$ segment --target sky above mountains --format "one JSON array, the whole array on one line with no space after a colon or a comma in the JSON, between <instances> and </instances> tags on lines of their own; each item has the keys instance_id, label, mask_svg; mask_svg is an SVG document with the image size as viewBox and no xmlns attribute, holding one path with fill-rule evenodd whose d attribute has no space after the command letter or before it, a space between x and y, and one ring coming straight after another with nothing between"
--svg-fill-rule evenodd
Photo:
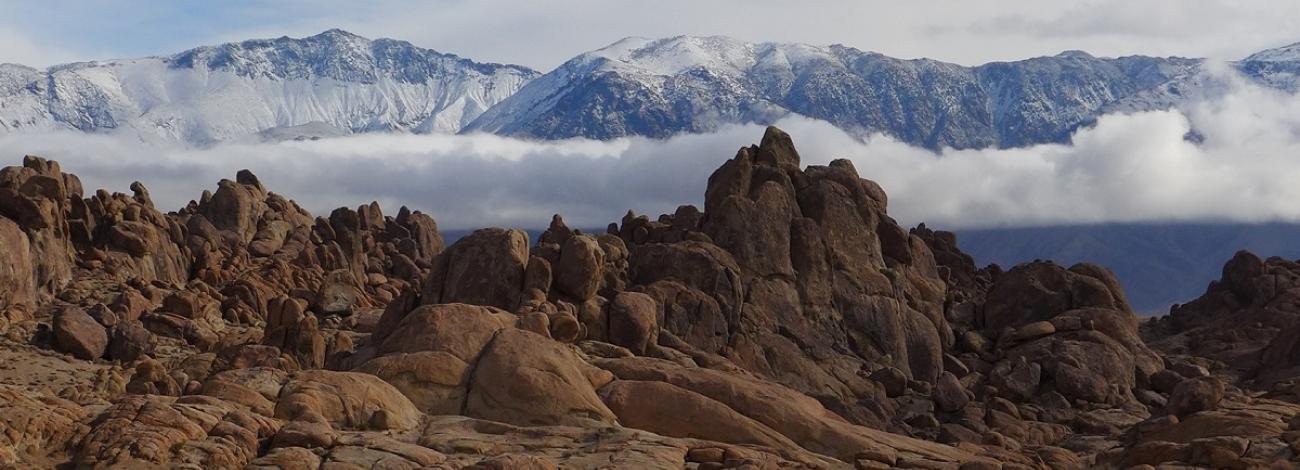
<instances>
[{"instance_id":1,"label":"sky above mountains","mask_svg":"<svg viewBox=\"0 0 1300 470\"><path fill-rule=\"evenodd\" d=\"M847 45L903 58L926 57L969 65L998 60L1011 60L1077 49L1104 56L1139 54L1237 59L1253 51L1295 42L1300 28L1300 3L1253 0L1100 0L1073 2L940 0L921 2L858 0L793 2L761 0L667 0L648 2L593 0L550 0L543 2L511 0L379 0L355 2L341 0L223 1L50 0L38 2L0 1L0 61L39 66L72 61L165 54L199 45L263 37L305 36L336 27L369 37L391 37L411 41L416 45L486 61L515 63L547 71L579 51L597 48L626 36L725 35L753 41L775 41Z\"/></svg>"}]
</instances>

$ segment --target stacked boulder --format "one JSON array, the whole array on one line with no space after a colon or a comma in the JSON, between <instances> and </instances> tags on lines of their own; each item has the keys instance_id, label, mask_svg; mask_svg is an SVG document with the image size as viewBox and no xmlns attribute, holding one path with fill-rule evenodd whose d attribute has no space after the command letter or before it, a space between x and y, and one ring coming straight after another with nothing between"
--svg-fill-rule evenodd
<instances>
[{"instance_id":1,"label":"stacked boulder","mask_svg":"<svg viewBox=\"0 0 1300 470\"><path fill-rule=\"evenodd\" d=\"M7 167L0 171L0 215L15 223L25 234L33 265L33 281L43 298L47 298L70 281L75 251L72 247L71 240L73 203L81 200L82 190L80 180L74 175L63 173L58 163L33 156L26 156L21 167Z\"/></svg>"},{"instance_id":2,"label":"stacked boulder","mask_svg":"<svg viewBox=\"0 0 1300 470\"><path fill-rule=\"evenodd\" d=\"M868 377L884 367L899 371L904 381L935 383L943 370L943 350L955 340L944 314L945 286L928 245L903 229L886 215L887 198L877 184L861 178L847 159L801 169L800 158L788 134L770 127L759 145L743 148L709 178L703 213L688 205L656 221L630 215L610 230L628 246L630 261L627 274L630 289L644 292L659 304L660 344L688 346L697 356L720 355L742 368L814 396L860 423L879 426L891 419L892 411L881 406L883 390Z\"/></svg>"},{"instance_id":3,"label":"stacked boulder","mask_svg":"<svg viewBox=\"0 0 1300 470\"><path fill-rule=\"evenodd\" d=\"M1155 352L1139 337L1139 323L1112 273L1089 263L1066 268L1047 262L979 269L950 233L921 226L906 231L888 216L885 193L845 160L804 168L789 135L770 127L758 145L743 148L709 178L703 210L690 205L653 219L631 213L599 235L570 228L558 214L535 242L522 229L480 229L445 247L432 217L405 209L386 217L375 203L313 216L244 170L173 214L157 211L145 186L134 183L131 196L100 191L84 198L77 179L34 157L0 172L0 305L9 339L0 338L0 377L0 466L257 468L832 468L1055 469L1183 463L1244 469L1268 459L1295 460L1300 407L1282 401L1292 389L1258 398L1211 373L1215 362ZM1242 259L1216 288L1163 325L1203 309L1276 311L1289 264ZM1294 346L1279 335L1261 352L1269 364L1290 360ZM67 373L84 382L62 388L42 380Z\"/></svg>"},{"instance_id":4,"label":"stacked boulder","mask_svg":"<svg viewBox=\"0 0 1300 470\"><path fill-rule=\"evenodd\" d=\"M36 285L35 264L27 236L18 225L11 220L0 215L0 291L4 291L4 296L0 298L0 332L7 331L12 323L28 320L31 312L35 307L38 293Z\"/></svg>"},{"instance_id":5,"label":"stacked boulder","mask_svg":"<svg viewBox=\"0 0 1300 470\"><path fill-rule=\"evenodd\" d=\"M1300 321L1300 263L1275 257L1264 260L1251 253L1243 251L1238 253L1224 265L1221 279L1212 282L1202 296L1185 304L1172 306L1169 315L1152 320L1145 328L1147 334L1159 347L1172 354L1193 354L1214 360L1235 377L1258 382L1260 387L1267 388L1278 382L1300 376L1300 363L1292 353L1296 349L1297 327Z\"/></svg>"}]
</instances>

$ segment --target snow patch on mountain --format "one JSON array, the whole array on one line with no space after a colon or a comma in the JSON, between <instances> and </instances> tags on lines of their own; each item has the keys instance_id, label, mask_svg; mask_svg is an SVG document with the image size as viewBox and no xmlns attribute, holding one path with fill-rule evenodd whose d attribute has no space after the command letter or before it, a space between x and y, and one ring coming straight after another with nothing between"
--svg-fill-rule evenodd
<instances>
[{"instance_id":1,"label":"snow patch on mountain","mask_svg":"<svg viewBox=\"0 0 1300 470\"><path fill-rule=\"evenodd\" d=\"M1276 48L1264 50L1251 55L1244 59L1243 62L1293 62L1300 61L1300 43L1296 43Z\"/></svg>"}]
</instances>

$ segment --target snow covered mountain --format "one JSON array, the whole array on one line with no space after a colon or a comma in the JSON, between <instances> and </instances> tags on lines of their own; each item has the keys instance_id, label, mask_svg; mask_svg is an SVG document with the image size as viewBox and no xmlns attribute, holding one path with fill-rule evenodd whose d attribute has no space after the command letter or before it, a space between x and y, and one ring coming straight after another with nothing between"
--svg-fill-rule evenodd
<instances>
[{"instance_id":1,"label":"snow covered mountain","mask_svg":"<svg viewBox=\"0 0 1300 470\"><path fill-rule=\"evenodd\" d=\"M1065 140L1073 130L1092 121L1106 105L1196 71L1201 62L1193 59L1137 57L1104 59L1073 51L1056 56L970 67L926 59L902 60L839 45L824 47L799 44L749 43L723 37L681 36L663 39L630 38L577 57L536 80L474 121L468 130L542 138L585 137L606 138L628 135L665 136L684 131L706 131L728 122L768 122L791 112L817 118L858 133L884 132L914 144L930 147L1007 147Z\"/></svg>"},{"instance_id":2,"label":"snow covered mountain","mask_svg":"<svg viewBox=\"0 0 1300 470\"><path fill-rule=\"evenodd\" d=\"M51 129L109 132L129 130L147 138L179 140L198 145L255 137L290 138L372 131L457 132L484 111L509 96L540 74L522 66L479 63L389 39L370 40L337 29L309 37L247 41L193 49L172 56L66 64L42 70L11 64L0 65L0 132Z\"/></svg>"},{"instance_id":3,"label":"snow covered mountain","mask_svg":"<svg viewBox=\"0 0 1300 470\"><path fill-rule=\"evenodd\" d=\"M822 119L856 134L886 133L909 143L930 148L1012 147L1068 140L1071 133L1107 112L1164 109L1225 87L1202 59L1144 57L1099 58L1080 52L969 67L927 59L904 60L843 46L746 42L724 37L629 38L573 58L545 75L520 66L479 63L389 39L370 40L336 29L306 38L258 40L198 48L171 56L69 64L42 70L0 63L0 132L52 129L116 132L201 145L243 139L298 139L386 131L429 133L483 132L542 139L577 137L604 139L630 135L665 137L682 132L706 132L728 123L769 123L791 113ZM1300 43L1255 54L1230 65L1258 83L1292 92L1300 91Z\"/></svg>"},{"instance_id":4,"label":"snow covered mountain","mask_svg":"<svg viewBox=\"0 0 1300 470\"><path fill-rule=\"evenodd\" d=\"M1300 43L1290 45L1258 52L1235 64L1237 68L1250 77L1270 86L1292 92L1300 91Z\"/></svg>"}]
</instances>

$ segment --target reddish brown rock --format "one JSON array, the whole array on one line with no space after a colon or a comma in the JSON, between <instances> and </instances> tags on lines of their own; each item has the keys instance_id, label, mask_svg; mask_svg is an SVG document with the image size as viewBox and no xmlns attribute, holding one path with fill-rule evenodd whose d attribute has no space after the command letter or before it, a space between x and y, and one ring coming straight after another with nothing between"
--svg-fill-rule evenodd
<instances>
[{"instance_id":1,"label":"reddish brown rock","mask_svg":"<svg viewBox=\"0 0 1300 470\"><path fill-rule=\"evenodd\" d=\"M483 352L474 368L464 409L464 415L523 425L546 425L557 424L586 425L615 422L614 415L595 394L595 387L604 383L592 382L603 374L589 366L568 349L544 337L521 330L509 328L499 331Z\"/></svg>"},{"instance_id":2,"label":"reddish brown rock","mask_svg":"<svg viewBox=\"0 0 1300 470\"><path fill-rule=\"evenodd\" d=\"M261 343L277 348L293 357L302 368L320 368L324 365L326 349L325 339L319 328L317 318L304 310L305 303L300 300L286 297L277 297L268 303L268 316Z\"/></svg>"},{"instance_id":3,"label":"reddish brown rock","mask_svg":"<svg viewBox=\"0 0 1300 470\"><path fill-rule=\"evenodd\" d=\"M379 354L399 352L439 351L446 352L463 361L469 362L476 358L498 331L511 326L515 319L513 315L493 308L463 304L424 305L412 311L394 325L391 331L377 331L376 336L383 332L384 340L378 347Z\"/></svg>"},{"instance_id":4,"label":"reddish brown rock","mask_svg":"<svg viewBox=\"0 0 1300 470\"><path fill-rule=\"evenodd\" d=\"M1202 298L1140 328L1113 274L1096 265L1059 266L1046 262L978 269L949 232L902 228L888 215L886 194L845 160L804 168L790 136L769 128L759 145L743 148L708 179L703 211L688 205L656 218L630 213L602 235L585 235L555 218L533 247L522 230L478 230L445 250L432 217L404 208L387 217L375 202L315 217L244 171L177 212L163 213L138 182L127 195L100 191L84 198L78 180L40 158L0 171L0 285L16 294L0 302L7 318L31 327L0 347L0 380L17 386L22 397L58 392L34 401L17 398L0 421L0 466L259 468L586 468L612 465L633 468L1074 468L1139 464L1252 468L1295 457L1295 377L1293 323L1300 315L1300 264L1238 254ZM94 362L32 348L30 343L79 350ZM51 312L89 311L86 323ZM1146 347L1147 338L1156 338L1166 356Z\"/></svg>"},{"instance_id":5,"label":"reddish brown rock","mask_svg":"<svg viewBox=\"0 0 1300 470\"><path fill-rule=\"evenodd\" d=\"M66 285L71 278L75 252L71 242L68 218L73 201L80 200L80 183L75 176L63 173L58 163L33 156L25 156L21 167L6 167L0 171L0 215L16 223L26 234L31 255L35 285L39 294L50 296Z\"/></svg>"},{"instance_id":6,"label":"reddish brown rock","mask_svg":"<svg viewBox=\"0 0 1300 470\"><path fill-rule=\"evenodd\" d=\"M939 460L955 461L973 458L954 448L853 425L827 410L816 401L793 390L775 384L707 369L688 368L665 361L647 358L627 358L596 361L599 366L611 371L621 380L632 380L665 382L710 398L780 433L805 449L848 461L866 453L882 458L895 456L900 450Z\"/></svg>"},{"instance_id":7,"label":"reddish brown rock","mask_svg":"<svg viewBox=\"0 0 1300 470\"><path fill-rule=\"evenodd\" d=\"M1167 412L1180 417L1202 411L1211 411L1216 409L1223 398L1225 390L1221 381L1213 377L1199 377L1184 380L1178 384L1170 395L1166 408Z\"/></svg>"},{"instance_id":8,"label":"reddish brown rock","mask_svg":"<svg viewBox=\"0 0 1300 470\"><path fill-rule=\"evenodd\" d=\"M552 463L545 459L537 457L522 455L504 455L495 457L486 458L476 463L464 468L467 470L555 470L557 467Z\"/></svg>"},{"instance_id":9,"label":"reddish brown rock","mask_svg":"<svg viewBox=\"0 0 1300 470\"><path fill-rule=\"evenodd\" d=\"M961 383L956 376L949 372L943 372L937 382L933 391L935 402L941 410L948 412L955 412L966 406L970 399Z\"/></svg>"},{"instance_id":10,"label":"reddish brown rock","mask_svg":"<svg viewBox=\"0 0 1300 470\"><path fill-rule=\"evenodd\" d=\"M256 456L259 436L270 436L277 425L272 421L251 416L218 399L202 397L175 401L159 396L135 395L125 398L103 412L91 424L91 431L78 443L73 464L87 467L143 467L166 464L187 464L211 468L243 467Z\"/></svg>"},{"instance_id":11,"label":"reddish brown rock","mask_svg":"<svg viewBox=\"0 0 1300 470\"><path fill-rule=\"evenodd\" d=\"M996 331L1008 326L1024 325L1036 321L1048 320L1060 313L1071 310L1091 307L1115 310L1132 314L1131 310L1113 275L1103 268L1085 264L1077 265L1069 270L1049 262L1036 262L1018 266L998 279L989 292L984 309L984 327Z\"/></svg>"},{"instance_id":12,"label":"reddish brown rock","mask_svg":"<svg viewBox=\"0 0 1300 470\"><path fill-rule=\"evenodd\" d=\"M372 429L383 430L392 429L401 430L414 428L419 423L420 411L395 388L372 375L359 373L312 370L296 372L285 385L274 411L276 417L289 420L306 419L315 416L322 417L339 429L358 430Z\"/></svg>"},{"instance_id":13,"label":"reddish brown rock","mask_svg":"<svg viewBox=\"0 0 1300 470\"><path fill-rule=\"evenodd\" d=\"M439 256L423 290L422 299L425 304L450 303L463 303L492 306L506 310L513 310L518 306L524 286L524 276L529 259L528 238L526 233L521 230L494 229L480 229L457 241Z\"/></svg>"},{"instance_id":14,"label":"reddish brown rock","mask_svg":"<svg viewBox=\"0 0 1300 470\"><path fill-rule=\"evenodd\" d=\"M318 456L307 448L299 447L279 447L269 451L264 455L250 462L248 469L261 470L314 470L320 467L320 460Z\"/></svg>"},{"instance_id":15,"label":"reddish brown rock","mask_svg":"<svg viewBox=\"0 0 1300 470\"><path fill-rule=\"evenodd\" d=\"M0 313L21 308L25 311L33 308L36 303L36 275L30 247L26 234L12 221L0 215L0 290L7 293L0 301Z\"/></svg>"},{"instance_id":16,"label":"reddish brown rock","mask_svg":"<svg viewBox=\"0 0 1300 470\"><path fill-rule=\"evenodd\" d=\"M125 389L130 393L144 395L154 395L177 396L181 394L183 384L178 384L174 378L169 374L165 366L156 360L146 359L137 364L131 379Z\"/></svg>"},{"instance_id":17,"label":"reddish brown rock","mask_svg":"<svg viewBox=\"0 0 1300 470\"><path fill-rule=\"evenodd\" d=\"M154 353L156 346L154 335L137 322L121 322L113 327L110 334L107 355L109 359L125 362L129 362Z\"/></svg>"},{"instance_id":18,"label":"reddish brown rock","mask_svg":"<svg viewBox=\"0 0 1300 470\"><path fill-rule=\"evenodd\" d=\"M562 246L558 262L554 266L554 281L556 289L576 299L587 299L593 297L604 279L605 254L595 238L587 235L576 235L568 238Z\"/></svg>"},{"instance_id":19,"label":"reddish brown rock","mask_svg":"<svg viewBox=\"0 0 1300 470\"><path fill-rule=\"evenodd\" d=\"M444 415L460 414L465 402L472 363L444 351L425 351L421 352L393 354L371 359L356 370L377 376L395 387L421 411L427 414Z\"/></svg>"},{"instance_id":20,"label":"reddish brown rock","mask_svg":"<svg viewBox=\"0 0 1300 470\"><path fill-rule=\"evenodd\" d=\"M600 396L618 418L622 425L674 437L688 437L737 444L748 444L787 449L798 448L789 439L765 425L738 413L723 403L664 382L625 380L617 380L600 389Z\"/></svg>"},{"instance_id":21,"label":"reddish brown rock","mask_svg":"<svg viewBox=\"0 0 1300 470\"><path fill-rule=\"evenodd\" d=\"M53 327L56 350L71 354L80 359L89 360L96 359L102 356L108 348L109 340L106 329L80 308L68 308L63 310L54 317Z\"/></svg>"},{"instance_id":22,"label":"reddish brown rock","mask_svg":"<svg viewBox=\"0 0 1300 470\"><path fill-rule=\"evenodd\" d=\"M1 386L0 391L0 466L14 468L37 468L52 454L56 457L68 443L76 439L78 435L85 432L84 422L89 419L88 411L73 402L9 386Z\"/></svg>"},{"instance_id":23,"label":"reddish brown rock","mask_svg":"<svg viewBox=\"0 0 1300 470\"><path fill-rule=\"evenodd\" d=\"M635 354L644 355L649 348L657 344L659 326L657 325L656 316L658 306L653 298L645 294L628 292L624 292L616 296L609 306L608 320L609 324L608 338L610 342L627 348Z\"/></svg>"}]
</instances>

